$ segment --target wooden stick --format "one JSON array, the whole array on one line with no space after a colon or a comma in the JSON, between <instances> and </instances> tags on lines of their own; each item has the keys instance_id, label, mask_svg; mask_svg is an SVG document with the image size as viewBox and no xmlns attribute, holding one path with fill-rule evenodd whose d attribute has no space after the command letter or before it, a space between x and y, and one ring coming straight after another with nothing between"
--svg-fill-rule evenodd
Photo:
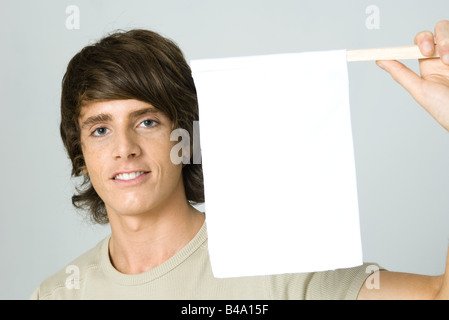
<instances>
[{"instance_id":1,"label":"wooden stick","mask_svg":"<svg viewBox=\"0 0 449 320\"><path fill-rule=\"evenodd\" d=\"M436 44L435 47L435 53L430 57L426 57L422 55L420 51L418 46L414 45L414 46L393 47L381 48L366 49L354 50L347 50L347 61L350 62L361 61L384 60L396 60L417 59L438 58L439 55Z\"/></svg>"}]
</instances>

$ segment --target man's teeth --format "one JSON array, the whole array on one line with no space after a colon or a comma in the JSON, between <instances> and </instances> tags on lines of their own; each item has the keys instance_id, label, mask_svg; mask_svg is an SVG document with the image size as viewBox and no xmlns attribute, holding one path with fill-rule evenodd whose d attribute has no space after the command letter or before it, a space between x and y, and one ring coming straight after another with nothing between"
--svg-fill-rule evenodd
<instances>
[{"instance_id":1,"label":"man's teeth","mask_svg":"<svg viewBox=\"0 0 449 320\"><path fill-rule=\"evenodd\" d=\"M130 180L134 179L139 176L145 173L144 171L140 171L142 172L138 172L126 173L118 174L118 175L114 177L114 179L119 180Z\"/></svg>"}]
</instances>

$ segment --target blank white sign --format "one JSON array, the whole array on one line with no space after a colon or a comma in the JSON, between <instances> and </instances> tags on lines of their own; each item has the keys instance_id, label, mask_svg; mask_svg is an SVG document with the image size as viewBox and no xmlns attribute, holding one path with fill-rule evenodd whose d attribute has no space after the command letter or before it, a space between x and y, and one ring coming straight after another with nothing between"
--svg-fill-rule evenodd
<instances>
[{"instance_id":1,"label":"blank white sign","mask_svg":"<svg viewBox=\"0 0 449 320\"><path fill-rule=\"evenodd\" d=\"M214 276L218 278L272 274L310 272L350 267L362 264L362 255L359 222L356 176L351 125L346 50L299 53L217 59L193 60L191 64L199 101L199 123L205 191L205 206L211 264Z\"/></svg>"}]
</instances>

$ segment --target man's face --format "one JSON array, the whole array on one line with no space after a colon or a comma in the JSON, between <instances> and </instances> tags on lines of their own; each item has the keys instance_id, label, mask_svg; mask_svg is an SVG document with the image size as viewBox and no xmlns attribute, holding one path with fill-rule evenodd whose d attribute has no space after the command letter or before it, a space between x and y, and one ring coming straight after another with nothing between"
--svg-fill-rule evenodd
<instances>
[{"instance_id":1,"label":"man's face","mask_svg":"<svg viewBox=\"0 0 449 320\"><path fill-rule=\"evenodd\" d=\"M86 165L85 173L88 173L93 186L100 197L105 203L108 214L112 212L121 215L134 215L156 210L184 191L181 172L183 165L174 165L170 159L170 151L175 142L170 142L170 135L172 128L172 123L168 117L148 103L136 100L112 100L110 101L94 102L82 107L79 119L81 134L82 149Z\"/></svg>"}]
</instances>

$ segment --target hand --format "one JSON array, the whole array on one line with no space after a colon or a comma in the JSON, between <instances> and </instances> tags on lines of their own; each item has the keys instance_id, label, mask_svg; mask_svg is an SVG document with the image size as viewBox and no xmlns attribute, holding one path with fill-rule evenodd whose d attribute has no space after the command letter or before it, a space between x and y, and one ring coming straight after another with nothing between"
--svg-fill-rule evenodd
<instances>
[{"instance_id":1,"label":"hand","mask_svg":"<svg viewBox=\"0 0 449 320\"><path fill-rule=\"evenodd\" d=\"M440 58L428 59L423 59L419 60L420 76L398 61L377 61L378 65L391 74L391 76L407 90L417 102L429 112L445 129L449 131L449 21L443 20L436 24L435 29L435 39L433 34L429 31L424 31L417 34L415 38L415 44L419 46L421 53L425 56L429 56L433 55L435 48L435 40L437 45Z\"/></svg>"}]
</instances>

